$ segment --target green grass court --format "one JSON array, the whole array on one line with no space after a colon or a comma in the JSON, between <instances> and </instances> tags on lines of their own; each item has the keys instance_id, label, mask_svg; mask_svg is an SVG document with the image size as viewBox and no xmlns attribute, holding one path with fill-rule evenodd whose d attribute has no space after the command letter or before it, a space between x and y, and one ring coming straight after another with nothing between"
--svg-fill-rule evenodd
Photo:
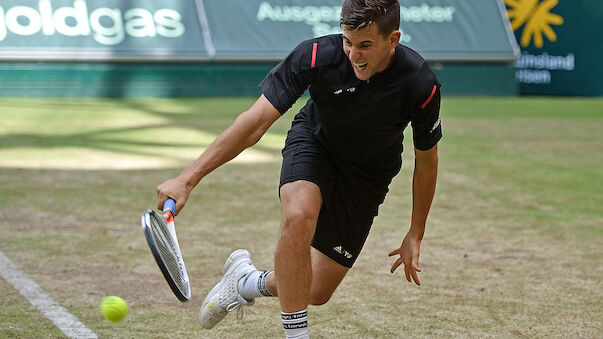
<instances>
[{"instance_id":1,"label":"green grass court","mask_svg":"<svg viewBox=\"0 0 603 339\"><path fill-rule=\"evenodd\" d=\"M176 221L180 242L191 280L193 300L183 305L173 296L151 256L140 227L140 213L156 204L155 186L180 172L242 111L251 105L253 98L165 99L0 99L0 250L54 299L102 338L215 338L282 337L278 299L260 299L247 312L247 323L241 324L232 313L212 331L203 330L198 323L198 310L206 294L220 277L223 261L235 248L249 248L258 269L271 269L275 244L279 233L280 209L277 192L281 150L289 124L301 102L276 123L260 143L206 178L196 189ZM421 288L406 282L401 268L392 277L388 252L399 246L410 223L412 160L411 128L407 128L403 170L393 183L360 258L327 305L310 308L310 333L315 338L603 338L603 99L444 97L441 112L444 137L439 145L440 163L438 186L421 251ZM6 281L0 278L0 338L56 338L64 335ZM107 295L119 295L129 303L130 313L124 322L114 324L102 318L99 308L100 301Z\"/></svg>"}]
</instances>

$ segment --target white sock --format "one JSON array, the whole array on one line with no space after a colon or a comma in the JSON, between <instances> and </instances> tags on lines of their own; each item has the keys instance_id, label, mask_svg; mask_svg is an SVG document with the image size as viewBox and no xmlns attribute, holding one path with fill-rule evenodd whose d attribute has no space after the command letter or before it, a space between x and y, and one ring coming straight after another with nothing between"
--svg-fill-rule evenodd
<instances>
[{"instance_id":1,"label":"white sock","mask_svg":"<svg viewBox=\"0 0 603 339\"><path fill-rule=\"evenodd\" d=\"M292 313L287 313L281 312L281 316L284 329L285 333L287 339L309 339L308 324L308 313L306 308L304 310Z\"/></svg>"},{"instance_id":2,"label":"white sock","mask_svg":"<svg viewBox=\"0 0 603 339\"><path fill-rule=\"evenodd\" d=\"M240 279L238 285L239 290L239 294L244 298L248 300L253 299L257 297L268 296L273 296L267 288L266 283L268 276L275 271L260 271L256 270L251 272L246 276Z\"/></svg>"}]
</instances>

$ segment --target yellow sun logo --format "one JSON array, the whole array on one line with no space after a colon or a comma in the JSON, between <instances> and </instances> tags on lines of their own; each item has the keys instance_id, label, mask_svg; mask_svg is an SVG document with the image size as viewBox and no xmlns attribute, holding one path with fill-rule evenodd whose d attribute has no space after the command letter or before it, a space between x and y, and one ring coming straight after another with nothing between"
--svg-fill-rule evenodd
<instances>
[{"instance_id":1,"label":"yellow sun logo","mask_svg":"<svg viewBox=\"0 0 603 339\"><path fill-rule=\"evenodd\" d=\"M553 42L557 40L557 35L550 25L559 25L563 24L564 20L561 16L551 13L551 9L558 5L558 0L505 0L505 4L510 7L507 12L511 20L511 24L514 31L525 24L520 43L522 47L527 47L533 38L535 47L539 48L543 48L543 33L549 40Z\"/></svg>"}]
</instances>

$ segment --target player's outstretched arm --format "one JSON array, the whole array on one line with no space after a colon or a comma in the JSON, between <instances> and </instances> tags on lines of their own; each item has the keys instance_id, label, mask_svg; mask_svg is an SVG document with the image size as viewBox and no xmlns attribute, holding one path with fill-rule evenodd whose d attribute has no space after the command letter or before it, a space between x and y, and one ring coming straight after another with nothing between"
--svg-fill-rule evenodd
<instances>
[{"instance_id":1,"label":"player's outstretched arm","mask_svg":"<svg viewBox=\"0 0 603 339\"><path fill-rule=\"evenodd\" d=\"M415 149L415 166L413 178L413 206L411 222L411 227L399 248L389 253L389 257L397 254L400 256L393 265L391 269L392 273L403 263L406 279L410 282L414 281L417 285L421 285L417 272L422 272L419 264L420 246L424 234L426 221L431 205L435 191L437 177L438 163L437 144L434 147L426 151Z\"/></svg>"},{"instance_id":2,"label":"player's outstretched arm","mask_svg":"<svg viewBox=\"0 0 603 339\"><path fill-rule=\"evenodd\" d=\"M182 171L180 175L157 186L158 202L157 208L161 209L165 200L169 197L177 201L177 213L183 208L190 193L202 178L218 167L234 158L244 150L258 142L268 129L280 116L278 110L262 95L248 110L239 115L235 121L221 134L217 137L195 162Z\"/></svg>"}]
</instances>

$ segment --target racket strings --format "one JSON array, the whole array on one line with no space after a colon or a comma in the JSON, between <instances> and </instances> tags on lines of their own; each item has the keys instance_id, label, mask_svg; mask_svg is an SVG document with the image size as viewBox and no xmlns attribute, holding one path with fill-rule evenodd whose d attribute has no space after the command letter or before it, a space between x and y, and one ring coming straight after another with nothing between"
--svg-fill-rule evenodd
<instances>
[{"instance_id":1,"label":"racket strings","mask_svg":"<svg viewBox=\"0 0 603 339\"><path fill-rule=\"evenodd\" d=\"M165 264L167 269L175 282L178 284L181 291L186 291L186 283L180 261L177 255L177 252L171 236L163 221L156 220L158 216L152 215L151 220L151 229L160 254Z\"/></svg>"}]
</instances>

